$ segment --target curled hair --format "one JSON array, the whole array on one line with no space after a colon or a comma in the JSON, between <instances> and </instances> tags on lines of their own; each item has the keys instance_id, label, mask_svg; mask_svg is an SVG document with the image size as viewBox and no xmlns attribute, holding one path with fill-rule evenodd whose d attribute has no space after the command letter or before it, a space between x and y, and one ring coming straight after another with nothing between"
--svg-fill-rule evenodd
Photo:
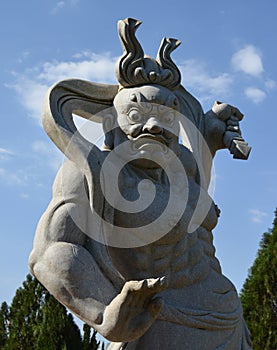
<instances>
[{"instance_id":1,"label":"curled hair","mask_svg":"<svg viewBox=\"0 0 277 350\"><path fill-rule=\"evenodd\" d=\"M119 83L124 87L132 87L145 84L156 84L161 85L169 89L174 90L180 86L181 76L179 69L172 60L170 56L171 52L179 46L181 42L178 40L170 38L164 38L160 46L156 60L150 57L145 56L142 48L135 35L135 32L141 23L142 22L131 18L127 18L118 22L118 32L123 48L123 53L116 65L116 73Z\"/></svg>"}]
</instances>

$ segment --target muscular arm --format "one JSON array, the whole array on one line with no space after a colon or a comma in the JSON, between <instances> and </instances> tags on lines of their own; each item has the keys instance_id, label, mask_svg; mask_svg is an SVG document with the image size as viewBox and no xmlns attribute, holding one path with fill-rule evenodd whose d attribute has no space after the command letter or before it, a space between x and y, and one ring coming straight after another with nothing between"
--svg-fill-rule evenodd
<instances>
[{"instance_id":1,"label":"muscular arm","mask_svg":"<svg viewBox=\"0 0 277 350\"><path fill-rule=\"evenodd\" d=\"M86 228L87 215L89 208L87 196L83 181L83 177L71 162L67 162L61 169L58 174L53 187L53 198L49 206L39 222L34 243L34 247L29 260L29 265L32 272L38 279L60 302L66 306L80 318L94 328L106 338L113 341L129 341L142 335L151 325L159 314L162 304L160 298L154 298L155 294L165 288L165 281L161 279L152 279L141 281L130 281L126 283L120 292L114 286L104 273L92 253L86 247L86 242L91 239L85 234Z\"/></svg>"},{"instance_id":2,"label":"muscular arm","mask_svg":"<svg viewBox=\"0 0 277 350\"><path fill-rule=\"evenodd\" d=\"M62 168L58 174L53 187L53 198L49 206L39 222L35 238L33 251L30 256L29 264L32 272L58 300L68 307L86 322L93 326L101 323L101 317L106 306L116 294L115 289L110 282L104 277L94 259L85 247L86 242L88 238L85 234L86 230L86 219L89 208L88 201L84 185L83 178L72 163L68 162ZM102 293L96 287L100 282L106 293Z\"/></svg>"}]
</instances>

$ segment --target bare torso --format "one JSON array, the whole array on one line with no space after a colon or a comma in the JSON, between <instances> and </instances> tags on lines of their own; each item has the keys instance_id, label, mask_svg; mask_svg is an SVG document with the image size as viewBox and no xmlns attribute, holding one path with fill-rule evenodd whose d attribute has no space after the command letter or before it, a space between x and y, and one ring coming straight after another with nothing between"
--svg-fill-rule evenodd
<instances>
[{"instance_id":1,"label":"bare torso","mask_svg":"<svg viewBox=\"0 0 277 350\"><path fill-rule=\"evenodd\" d=\"M195 231L188 233L188 221L197 204L198 196L197 170L195 165L189 161L190 168L186 167L188 178L189 200L181 219L166 235L148 245L130 248L118 248L108 247L108 255L101 263L101 255L95 256L95 247L98 243L87 235L84 240L77 229L68 222L69 207L62 204L66 201L76 202L77 213L85 213L89 208L83 203L87 203L85 190L83 174L70 162L65 163L58 176L54 188L54 195L53 200L41 222L42 227L48 218L55 221L55 231L51 231L51 224L46 233L39 226L37 239L40 243L45 240L43 245L44 253L43 265L36 265L36 273L47 286L48 273L51 280L61 266L59 256L69 257L69 267L75 262L74 273L78 275L84 275L82 281L91 281L98 278L102 280L102 289L98 290L94 291L96 300L103 300L106 305L121 291L124 281L152 279L156 277L166 276L168 286L160 291L157 295L162 297L164 304L159 316L152 326L139 340L129 343L126 349L148 349L149 342L154 338L158 349L171 349L187 347L191 348L190 340L194 336L198 336L198 327L205 329L206 337L202 338L211 342L211 348L216 348L221 338L221 329L226 329L226 340L233 331L233 323L229 329L235 311L235 322L240 322L239 301L235 290L231 282L221 274L220 267L215 255L211 231L217 223L217 215L216 208L212 204L204 221ZM122 194L126 199L137 199L135 194L138 184L144 177L133 168L127 168L122 172L123 180L119 182ZM125 227L135 227L146 221L152 221L154 212L150 209L131 217L119 211L114 210L114 224ZM168 198L169 185L166 177L160 177L158 181L152 178L156 185L157 197L153 204L158 215L164 208L164 203ZM107 258L111 260L115 270L118 270L123 278L121 287L119 282L117 288L109 271ZM81 300L86 293L90 293L90 282L87 283L88 290L76 295L76 300ZM65 236L69 239L70 232L73 232L72 243L59 243ZM48 260L53 264L53 258L57 259L57 264L52 273L49 269ZM95 305L92 309L87 307L88 316L82 318L89 321ZM32 259L36 260L36 254L42 256L43 252L38 249L34 253ZM183 335L175 339L176 326ZM205 344L199 343L195 349L205 349ZM87 268L94 266L91 270L92 276L84 269L84 264ZM78 310L73 303L70 308L78 314ZM129 177L124 176L132 172L132 181L128 182ZM100 270L105 271L105 276L100 277ZM68 290L72 284L72 280L68 279ZM219 326L215 325L216 321L219 314ZM79 246L72 250L75 241ZM112 280L113 287L105 278ZM57 285L62 280L58 276ZM176 192L177 198L179 194L177 185ZM94 264L97 260L100 269ZM234 349L232 343L228 349ZM168 335L161 337L161 332ZM70 176L62 176L64 172ZM107 293L103 297L103 289ZM86 249L81 250L80 244ZM74 288L74 293L80 289ZM52 245L53 240L58 242ZM53 249L53 255L49 252ZM209 315L207 321L205 315Z\"/></svg>"},{"instance_id":2,"label":"bare torso","mask_svg":"<svg viewBox=\"0 0 277 350\"><path fill-rule=\"evenodd\" d=\"M188 233L188 226L192 215L199 205L199 199L200 187L197 180L197 166L190 151L183 149L182 161L185 168L188 180L188 189L189 193L186 207L180 220L168 233L150 244L138 247L124 248L107 247L110 257L115 267L126 280L140 280L165 276L168 283L168 288L162 292L164 298L180 307L196 307L202 309L212 309L211 298L205 298L204 294L211 293L218 288L225 293L234 288L230 281L221 274L221 269L215 254L213 243L212 229L216 226L218 218L217 209L207 193L205 198L210 204L209 210L204 220L195 231ZM156 185L156 197L152 204L145 210L140 213L128 214L114 209L114 225L122 227L138 227L154 220L163 213L169 196L170 183L163 172L157 178L157 171L149 171L145 173L133 166L127 166L122 170L119 186L123 198L130 201L137 199L137 190L139 182L146 178L151 180ZM203 288L203 293L199 293L199 283L207 280L207 286ZM224 304L220 305L216 299L214 303L219 309L225 309ZM182 184L177 183L175 190L177 197ZM208 290L212 278L213 280L213 291ZM198 297L189 297L190 293L197 294ZM209 304L205 305L205 300L209 300ZM189 298L183 298L187 294ZM143 189L141 195L143 196Z\"/></svg>"},{"instance_id":3,"label":"bare torso","mask_svg":"<svg viewBox=\"0 0 277 350\"><path fill-rule=\"evenodd\" d=\"M180 220L168 233L150 244L138 247L126 248L108 247L109 255L115 267L126 281L154 278L165 276L169 287L158 294L163 298L165 305L157 321L141 339L125 345L127 349L147 349L150 341L154 338L157 349L164 349L183 348L186 340L188 349L192 346L190 338L199 335L192 326L193 322L197 324L196 328L201 326L202 319L196 314L221 314L224 320L224 314L232 313L239 308L239 302L234 286L226 277L222 275L220 266L215 254L213 243L212 229L216 226L218 218L217 210L207 193L205 198L210 204L210 208L203 222L192 232L188 233L188 225L194 211L198 209L200 188L198 181L197 167L190 152L186 150L182 158L188 179L188 189L189 193L186 207ZM128 200L136 200L138 195L137 190L139 182L143 179L151 179L156 187L156 196L149 208L140 213L128 214L114 209L114 224L121 227L136 227L155 220L157 216L162 215L169 196L170 185L166 176L160 174L158 178L155 172L144 174L132 166L123 169L119 182L120 190L123 197ZM212 315L208 322L206 340L208 339L214 348L218 345L219 334L217 331L209 332L214 327ZM184 335L176 340L173 335L177 326ZM194 310L195 314L192 319L187 319L186 310ZM182 184L176 183L175 195L180 194L179 188ZM161 331L167 334L172 334L169 341L166 337L161 337ZM197 349L205 348L205 344L200 342ZM227 339L231 333L228 329L226 335ZM188 322L189 327L183 327ZM143 191L139 194L144 195Z\"/></svg>"}]
</instances>

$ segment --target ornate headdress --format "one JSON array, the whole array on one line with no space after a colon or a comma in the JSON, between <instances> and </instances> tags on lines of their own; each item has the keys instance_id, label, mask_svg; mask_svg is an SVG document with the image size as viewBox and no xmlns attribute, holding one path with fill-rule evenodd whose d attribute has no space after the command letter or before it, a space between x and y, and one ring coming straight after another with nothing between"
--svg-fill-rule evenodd
<instances>
[{"instance_id":1,"label":"ornate headdress","mask_svg":"<svg viewBox=\"0 0 277 350\"><path fill-rule=\"evenodd\" d=\"M181 42L175 39L163 39L156 59L144 55L142 48L134 34L141 23L141 22L131 18L118 21L118 32L123 48L123 54L119 59L116 65L116 73L119 84L101 84L78 79L68 79L57 82L48 92L45 99L42 117L43 124L46 131L49 136L61 151L71 159L78 161L92 149L93 145L80 134L76 126L72 117L72 112L86 119L105 124L109 124L110 114L104 113L99 113L113 106L114 99L120 88L127 88L150 84L156 84L167 88L173 91L179 102L179 112L192 122L201 133L204 133L203 114L201 105L181 84L181 75L179 69L172 60L170 56L171 52L177 48ZM194 135L188 136L192 143L198 138ZM199 148L198 144L195 145L192 149ZM80 156L75 158L74 153Z\"/></svg>"},{"instance_id":2,"label":"ornate headdress","mask_svg":"<svg viewBox=\"0 0 277 350\"><path fill-rule=\"evenodd\" d=\"M118 81L122 87L131 87L148 84L157 84L165 87L171 90L177 89L180 85L181 79L181 75L178 68L171 59L170 54L174 50L180 45L181 41L170 38L163 38L156 59L150 57L145 55L142 48L135 35L135 32L141 23L142 22L128 17L127 19L118 21L118 32L123 48L123 54L119 59L116 65L116 74Z\"/></svg>"}]
</instances>

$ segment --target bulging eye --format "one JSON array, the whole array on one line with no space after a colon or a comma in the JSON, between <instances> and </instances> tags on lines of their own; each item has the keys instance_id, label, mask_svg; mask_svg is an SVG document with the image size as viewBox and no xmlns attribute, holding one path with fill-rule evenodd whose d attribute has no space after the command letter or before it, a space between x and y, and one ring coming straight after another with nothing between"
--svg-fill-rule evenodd
<instances>
[{"instance_id":1,"label":"bulging eye","mask_svg":"<svg viewBox=\"0 0 277 350\"><path fill-rule=\"evenodd\" d=\"M175 115L173 111L168 110L163 116L163 121L168 124L171 125L173 124L175 117Z\"/></svg>"},{"instance_id":2,"label":"bulging eye","mask_svg":"<svg viewBox=\"0 0 277 350\"><path fill-rule=\"evenodd\" d=\"M128 113L128 117L130 121L134 123L138 123L142 121L143 117L141 113L138 109L134 108L132 108Z\"/></svg>"}]
</instances>

